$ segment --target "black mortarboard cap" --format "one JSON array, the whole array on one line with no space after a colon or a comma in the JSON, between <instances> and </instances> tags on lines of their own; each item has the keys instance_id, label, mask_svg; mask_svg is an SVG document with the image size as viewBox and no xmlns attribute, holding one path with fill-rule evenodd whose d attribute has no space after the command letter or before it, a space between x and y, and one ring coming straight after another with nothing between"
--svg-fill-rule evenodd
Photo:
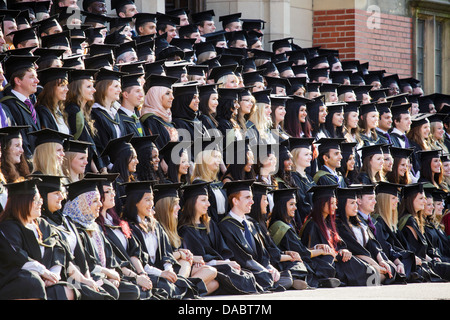
<instances>
[{"instance_id":1,"label":"black mortarboard cap","mask_svg":"<svg viewBox=\"0 0 450 320\"><path fill-rule=\"evenodd\" d=\"M83 70L73 69L69 74L69 83L74 81L81 80L93 80L95 75L98 71L99 70L93 69L81 69Z\"/></svg>"},{"instance_id":2,"label":"black mortarboard cap","mask_svg":"<svg viewBox=\"0 0 450 320\"><path fill-rule=\"evenodd\" d=\"M334 83L323 83L320 88L320 92L322 93L329 92L337 92L338 87L342 86L340 85L342 84Z\"/></svg>"},{"instance_id":3,"label":"black mortarboard cap","mask_svg":"<svg viewBox=\"0 0 450 320\"><path fill-rule=\"evenodd\" d=\"M391 74L393 75L386 76L381 79L382 86L386 88L387 88L393 83L399 84L399 78L398 74Z\"/></svg>"},{"instance_id":4,"label":"black mortarboard cap","mask_svg":"<svg viewBox=\"0 0 450 320\"><path fill-rule=\"evenodd\" d=\"M354 153L354 148L356 147L357 143L355 142L342 142L340 146L341 150L341 154L344 155L350 155Z\"/></svg>"},{"instance_id":5,"label":"black mortarboard cap","mask_svg":"<svg viewBox=\"0 0 450 320\"><path fill-rule=\"evenodd\" d=\"M381 182L378 182L375 189L377 194L384 193L384 194L388 194L396 196L401 192L402 186L401 184L397 184L383 181L379 181Z\"/></svg>"},{"instance_id":6,"label":"black mortarboard cap","mask_svg":"<svg viewBox=\"0 0 450 320\"><path fill-rule=\"evenodd\" d=\"M386 98L389 90L388 88L383 88L381 89L375 89L370 91L369 94L372 100L374 101L378 101L379 99Z\"/></svg>"},{"instance_id":7,"label":"black mortarboard cap","mask_svg":"<svg viewBox=\"0 0 450 320\"><path fill-rule=\"evenodd\" d=\"M361 158L364 159L367 157L377 154L383 154L382 145L380 144L376 144L374 145L369 145L361 147L358 151L362 151L362 153Z\"/></svg>"},{"instance_id":8,"label":"black mortarboard cap","mask_svg":"<svg viewBox=\"0 0 450 320\"><path fill-rule=\"evenodd\" d=\"M183 199L187 199L194 198L201 195L205 195L208 196L208 186L211 182L196 182L198 183L193 182L192 184L188 184L181 186L182 194Z\"/></svg>"},{"instance_id":9,"label":"black mortarboard cap","mask_svg":"<svg viewBox=\"0 0 450 320\"><path fill-rule=\"evenodd\" d=\"M376 112L378 111L376 103L372 102L371 103L363 104L360 105L359 110L359 114L360 116L366 114L370 112Z\"/></svg>"},{"instance_id":10,"label":"black mortarboard cap","mask_svg":"<svg viewBox=\"0 0 450 320\"><path fill-rule=\"evenodd\" d=\"M380 115L384 114L385 113L391 113L391 110L392 102L390 101L386 102L382 102L376 103L376 107Z\"/></svg>"},{"instance_id":11,"label":"black mortarboard cap","mask_svg":"<svg viewBox=\"0 0 450 320\"><path fill-rule=\"evenodd\" d=\"M242 13L233 13L235 14L223 15L225 16L220 16L218 20L220 22L222 22L223 29L230 23L234 22L238 22L242 21L240 19L242 15Z\"/></svg>"},{"instance_id":12,"label":"black mortarboard cap","mask_svg":"<svg viewBox=\"0 0 450 320\"><path fill-rule=\"evenodd\" d=\"M269 191L276 187L271 185L270 185L260 182L254 182L251 186L251 191L252 189L253 196L260 194L263 195L267 195Z\"/></svg>"},{"instance_id":13,"label":"black mortarboard cap","mask_svg":"<svg viewBox=\"0 0 450 320\"><path fill-rule=\"evenodd\" d=\"M109 140L100 157L109 156L111 163L113 163L122 156L123 156L123 152L128 150L133 147L130 143L131 139L133 136L133 134L129 134L118 138Z\"/></svg>"},{"instance_id":14,"label":"black mortarboard cap","mask_svg":"<svg viewBox=\"0 0 450 320\"><path fill-rule=\"evenodd\" d=\"M350 187L344 188L340 188L340 187L336 189L336 194L339 202L340 201L347 199L352 199L357 198L357 197L359 194L361 189L359 187L355 187L351 186ZM341 204L345 205L345 202Z\"/></svg>"},{"instance_id":15,"label":"black mortarboard cap","mask_svg":"<svg viewBox=\"0 0 450 320\"><path fill-rule=\"evenodd\" d=\"M344 113L351 112L359 112L359 109L361 105L362 101L358 100L354 101L347 101L345 106L344 104Z\"/></svg>"},{"instance_id":16,"label":"black mortarboard cap","mask_svg":"<svg viewBox=\"0 0 450 320\"><path fill-rule=\"evenodd\" d=\"M9 183L4 185L7 189L8 190L8 194L21 195L33 195L37 193L38 191L37 186L37 182L40 180L37 178L32 178L19 182Z\"/></svg>"},{"instance_id":17,"label":"black mortarboard cap","mask_svg":"<svg viewBox=\"0 0 450 320\"><path fill-rule=\"evenodd\" d=\"M34 136L36 137L35 142L35 146L37 146L46 143L58 143L62 145L63 145L64 140L71 138L72 138L72 135L65 134L61 132L52 129L46 128L40 130L31 132L29 134Z\"/></svg>"},{"instance_id":18,"label":"black mortarboard cap","mask_svg":"<svg viewBox=\"0 0 450 320\"><path fill-rule=\"evenodd\" d=\"M324 67L326 68L323 68L311 69L309 67L307 71L310 79L318 81L319 77L324 77L329 78L330 70L331 69Z\"/></svg>"},{"instance_id":19,"label":"black mortarboard cap","mask_svg":"<svg viewBox=\"0 0 450 320\"><path fill-rule=\"evenodd\" d=\"M141 86L140 80L139 80L143 74L128 74L121 76L121 87L123 91L126 87L127 88L135 86Z\"/></svg>"},{"instance_id":20,"label":"black mortarboard cap","mask_svg":"<svg viewBox=\"0 0 450 320\"><path fill-rule=\"evenodd\" d=\"M191 18L193 23L195 24L199 24L204 21L213 21L213 17L215 16L214 10L206 10L208 11L204 11L196 13L191 14Z\"/></svg>"},{"instance_id":21,"label":"black mortarboard cap","mask_svg":"<svg viewBox=\"0 0 450 320\"><path fill-rule=\"evenodd\" d=\"M66 185L66 186L68 190L68 200L72 201L73 200L82 194L93 191L98 190L98 183L103 180L106 180L106 178L100 179L101 178L89 179L84 178L80 180Z\"/></svg>"},{"instance_id":22,"label":"black mortarboard cap","mask_svg":"<svg viewBox=\"0 0 450 320\"><path fill-rule=\"evenodd\" d=\"M345 138L321 138L315 143L319 144L319 145L318 149L320 154L324 153L330 150L331 149L336 149L340 150L340 144L346 140Z\"/></svg>"},{"instance_id":23,"label":"black mortarboard cap","mask_svg":"<svg viewBox=\"0 0 450 320\"><path fill-rule=\"evenodd\" d=\"M217 88L217 84L213 83L214 84L207 84L198 86L198 90L199 94L200 97L206 95L210 95L214 93L218 93Z\"/></svg>"},{"instance_id":24,"label":"black mortarboard cap","mask_svg":"<svg viewBox=\"0 0 450 320\"><path fill-rule=\"evenodd\" d=\"M166 87L171 89L173 84L177 82L179 79L175 77L171 77L154 74L152 74L145 80L148 80L149 85L150 84L149 88L153 87L154 86L161 86Z\"/></svg>"},{"instance_id":25,"label":"black mortarboard cap","mask_svg":"<svg viewBox=\"0 0 450 320\"><path fill-rule=\"evenodd\" d=\"M278 39L274 40L270 40L269 43L272 43L272 51L274 52L278 49L285 47L288 47L292 49L292 42L293 38L291 37L287 37L289 38Z\"/></svg>"},{"instance_id":26,"label":"black mortarboard cap","mask_svg":"<svg viewBox=\"0 0 450 320\"><path fill-rule=\"evenodd\" d=\"M320 55L318 56L313 58L308 61L308 67L312 69L313 68L318 65L322 63L324 63L328 64L328 56L326 55Z\"/></svg>"},{"instance_id":27,"label":"black mortarboard cap","mask_svg":"<svg viewBox=\"0 0 450 320\"><path fill-rule=\"evenodd\" d=\"M413 184L404 185L402 189L402 196L403 200L413 195L417 195L415 194L424 192L423 183L415 183Z\"/></svg>"},{"instance_id":28,"label":"black mortarboard cap","mask_svg":"<svg viewBox=\"0 0 450 320\"><path fill-rule=\"evenodd\" d=\"M131 194L138 194L153 193L153 189L152 187L154 183L153 179L150 181L135 181L123 183L121 185L125 187L125 195L127 196Z\"/></svg>"},{"instance_id":29,"label":"black mortarboard cap","mask_svg":"<svg viewBox=\"0 0 450 320\"><path fill-rule=\"evenodd\" d=\"M439 160L442 154L442 149L437 149L435 150L421 150L417 151L417 155L419 156L420 161L423 161L428 159L439 158Z\"/></svg>"},{"instance_id":30,"label":"black mortarboard cap","mask_svg":"<svg viewBox=\"0 0 450 320\"><path fill-rule=\"evenodd\" d=\"M390 152L393 157L396 158L403 158L407 159L413 154L414 150L413 148L402 148L391 146L390 148Z\"/></svg>"},{"instance_id":31,"label":"black mortarboard cap","mask_svg":"<svg viewBox=\"0 0 450 320\"><path fill-rule=\"evenodd\" d=\"M289 149L292 150L298 148L310 148L312 145L314 141L314 138L309 138L301 137L303 138L290 137L289 140Z\"/></svg>"},{"instance_id":32,"label":"black mortarboard cap","mask_svg":"<svg viewBox=\"0 0 450 320\"><path fill-rule=\"evenodd\" d=\"M360 64L358 60L350 60L348 61L341 61L342 68L344 71L349 70L355 70L356 73L359 69L359 66Z\"/></svg>"},{"instance_id":33,"label":"black mortarboard cap","mask_svg":"<svg viewBox=\"0 0 450 320\"><path fill-rule=\"evenodd\" d=\"M157 12L157 25L162 24L177 26L180 24L180 18L176 16L173 16Z\"/></svg>"},{"instance_id":34,"label":"black mortarboard cap","mask_svg":"<svg viewBox=\"0 0 450 320\"><path fill-rule=\"evenodd\" d=\"M69 47L71 46L70 41L70 30L67 30L62 32L42 37L41 39L42 45L42 47L47 48L49 48L55 46L65 46Z\"/></svg>"},{"instance_id":35,"label":"black mortarboard cap","mask_svg":"<svg viewBox=\"0 0 450 320\"><path fill-rule=\"evenodd\" d=\"M330 74L330 78L334 84L335 83L344 84L345 79L346 80L350 81L350 79L351 71L331 71Z\"/></svg>"},{"instance_id":36,"label":"black mortarboard cap","mask_svg":"<svg viewBox=\"0 0 450 320\"><path fill-rule=\"evenodd\" d=\"M66 152L82 153L86 153L89 147L93 145L92 143L84 141L76 140L66 139L63 144L65 153Z\"/></svg>"},{"instance_id":37,"label":"black mortarboard cap","mask_svg":"<svg viewBox=\"0 0 450 320\"><path fill-rule=\"evenodd\" d=\"M97 82L105 80L121 81L121 77L127 74L122 72L107 69L105 68L101 68L95 76L96 83Z\"/></svg>"},{"instance_id":38,"label":"black mortarboard cap","mask_svg":"<svg viewBox=\"0 0 450 320\"><path fill-rule=\"evenodd\" d=\"M241 19L242 23L242 29L248 31L255 30L263 30L265 26L266 21L259 19Z\"/></svg>"},{"instance_id":39,"label":"black mortarboard cap","mask_svg":"<svg viewBox=\"0 0 450 320\"><path fill-rule=\"evenodd\" d=\"M35 63L39 58L38 56L21 56L11 55L5 59L3 64L6 80L10 80L11 75L20 70L31 68L33 68Z\"/></svg>"},{"instance_id":40,"label":"black mortarboard cap","mask_svg":"<svg viewBox=\"0 0 450 320\"><path fill-rule=\"evenodd\" d=\"M308 191L313 193L313 199L326 198L336 197L336 190L338 187L338 185L315 185L311 187L310 187Z\"/></svg>"},{"instance_id":41,"label":"black mortarboard cap","mask_svg":"<svg viewBox=\"0 0 450 320\"><path fill-rule=\"evenodd\" d=\"M114 58L112 53L109 53L105 54L98 54L100 55L86 57L84 60L86 70L87 69L99 69L108 67L112 68L112 66L114 63Z\"/></svg>"},{"instance_id":42,"label":"black mortarboard cap","mask_svg":"<svg viewBox=\"0 0 450 320\"><path fill-rule=\"evenodd\" d=\"M51 68L42 69L38 69L37 72L40 83L41 86L45 86L45 84L54 80L61 79L68 80L68 76L69 72L73 69L70 68L62 67L49 67Z\"/></svg>"},{"instance_id":43,"label":"black mortarboard cap","mask_svg":"<svg viewBox=\"0 0 450 320\"><path fill-rule=\"evenodd\" d=\"M266 89L268 90L263 90L255 92L253 92L253 95L256 101L256 103L261 103L270 104L271 102L270 95L272 91L272 89Z\"/></svg>"},{"instance_id":44,"label":"black mortarboard cap","mask_svg":"<svg viewBox=\"0 0 450 320\"><path fill-rule=\"evenodd\" d=\"M32 27L19 30L9 33L14 35L13 40L13 44L17 49L18 44L25 41L35 39L39 39L37 35L35 30L37 26L33 27Z\"/></svg>"},{"instance_id":45,"label":"black mortarboard cap","mask_svg":"<svg viewBox=\"0 0 450 320\"><path fill-rule=\"evenodd\" d=\"M220 65L222 66L212 68L210 72L209 79L212 79L217 83L220 78L226 75L234 75L234 73L236 69L237 66L235 65Z\"/></svg>"},{"instance_id":46,"label":"black mortarboard cap","mask_svg":"<svg viewBox=\"0 0 450 320\"><path fill-rule=\"evenodd\" d=\"M159 136L160 135L150 135L146 136L134 136L130 141L130 142L138 154L146 149L152 149L154 143Z\"/></svg>"},{"instance_id":47,"label":"black mortarboard cap","mask_svg":"<svg viewBox=\"0 0 450 320\"><path fill-rule=\"evenodd\" d=\"M295 198L296 198L297 192L297 188L282 188L278 189L275 189L270 192L273 196L274 203L278 203L279 201L288 200Z\"/></svg>"},{"instance_id":48,"label":"black mortarboard cap","mask_svg":"<svg viewBox=\"0 0 450 320\"><path fill-rule=\"evenodd\" d=\"M49 193L58 191L62 191L62 182L61 178L64 176L54 175L36 174L32 174L27 177L30 177L38 179L36 185L38 189L41 196L43 196Z\"/></svg>"},{"instance_id":49,"label":"black mortarboard cap","mask_svg":"<svg viewBox=\"0 0 450 320\"><path fill-rule=\"evenodd\" d=\"M401 114L409 114L409 109L411 106L411 104L402 104L400 105L392 105L391 108L391 112L393 116L394 117Z\"/></svg>"},{"instance_id":50,"label":"black mortarboard cap","mask_svg":"<svg viewBox=\"0 0 450 320\"><path fill-rule=\"evenodd\" d=\"M186 95L192 95L198 94L198 83L195 81L191 81L193 82L189 82L176 84L172 87L174 97L176 97Z\"/></svg>"},{"instance_id":51,"label":"black mortarboard cap","mask_svg":"<svg viewBox=\"0 0 450 320\"><path fill-rule=\"evenodd\" d=\"M225 189L227 193L228 196L234 193L236 193L242 191L251 191L251 187L255 180L251 179L249 180L243 180L231 181L227 182L223 185L223 189Z\"/></svg>"},{"instance_id":52,"label":"black mortarboard cap","mask_svg":"<svg viewBox=\"0 0 450 320\"><path fill-rule=\"evenodd\" d=\"M157 184L153 185L154 201L155 204L161 199L169 197L174 198L178 198L179 196L179 192L178 192L182 184L183 183L166 183L162 184Z\"/></svg>"}]
</instances>

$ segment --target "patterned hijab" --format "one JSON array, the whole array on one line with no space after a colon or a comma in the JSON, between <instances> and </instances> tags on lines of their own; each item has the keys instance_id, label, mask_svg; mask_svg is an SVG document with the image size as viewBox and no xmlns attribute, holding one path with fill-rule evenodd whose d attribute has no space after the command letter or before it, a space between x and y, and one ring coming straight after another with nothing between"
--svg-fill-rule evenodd
<instances>
[{"instance_id":1,"label":"patterned hijab","mask_svg":"<svg viewBox=\"0 0 450 320\"><path fill-rule=\"evenodd\" d=\"M63 214L68 216L75 222L81 224L84 228L91 229L95 229L95 221L96 217L91 211L91 206L95 197L98 196L98 191L90 191L82 194L77 197L71 201L69 200L65 205L63 210Z\"/></svg>"}]
</instances>

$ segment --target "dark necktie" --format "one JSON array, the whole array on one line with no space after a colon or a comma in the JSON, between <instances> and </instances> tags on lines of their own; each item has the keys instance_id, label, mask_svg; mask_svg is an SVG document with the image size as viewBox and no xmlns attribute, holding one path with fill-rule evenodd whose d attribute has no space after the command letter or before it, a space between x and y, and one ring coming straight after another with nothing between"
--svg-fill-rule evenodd
<instances>
[{"instance_id":1,"label":"dark necktie","mask_svg":"<svg viewBox=\"0 0 450 320\"><path fill-rule=\"evenodd\" d=\"M376 227L374 225L370 216L368 216L367 223L368 221L368 225L374 235L376 235Z\"/></svg>"},{"instance_id":2,"label":"dark necktie","mask_svg":"<svg viewBox=\"0 0 450 320\"><path fill-rule=\"evenodd\" d=\"M403 133L402 138L405 142L405 148L409 148L409 141L405 134L404 135Z\"/></svg>"},{"instance_id":3,"label":"dark necktie","mask_svg":"<svg viewBox=\"0 0 450 320\"><path fill-rule=\"evenodd\" d=\"M251 247L254 251L255 250L255 246L253 237L251 233L245 220L243 220L242 223L244 227L244 235L247 242Z\"/></svg>"},{"instance_id":4,"label":"dark necktie","mask_svg":"<svg viewBox=\"0 0 450 320\"><path fill-rule=\"evenodd\" d=\"M27 106L29 107L34 123L37 124L37 116L36 111L32 103L29 99L27 99L24 101Z\"/></svg>"}]
</instances>

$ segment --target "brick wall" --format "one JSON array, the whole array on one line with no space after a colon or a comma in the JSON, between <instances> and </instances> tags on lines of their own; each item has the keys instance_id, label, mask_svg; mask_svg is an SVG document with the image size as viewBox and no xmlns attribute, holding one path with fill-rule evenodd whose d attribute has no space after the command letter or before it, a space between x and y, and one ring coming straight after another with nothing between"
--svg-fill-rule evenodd
<instances>
[{"instance_id":1,"label":"brick wall","mask_svg":"<svg viewBox=\"0 0 450 320\"><path fill-rule=\"evenodd\" d=\"M410 77L412 73L412 19L408 17L379 13L379 19L372 20L375 17L363 10L353 9L343 9L341 10L331 10L315 11L313 17L313 46L318 46L329 49L338 49L340 53L340 60L359 60L362 62L369 62L369 70L376 70L385 69L388 74L395 73L399 74L400 78ZM372 21L380 23L372 25Z\"/></svg>"}]
</instances>

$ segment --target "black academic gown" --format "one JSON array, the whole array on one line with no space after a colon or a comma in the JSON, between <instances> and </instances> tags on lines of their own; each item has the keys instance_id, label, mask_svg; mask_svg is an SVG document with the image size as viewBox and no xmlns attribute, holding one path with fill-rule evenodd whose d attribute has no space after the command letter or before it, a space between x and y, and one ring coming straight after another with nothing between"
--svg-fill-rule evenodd
<instances>
[{"instance_id":1,"label":"black academic gown","mask_svg":"<svg viewBox=\"0 0 450 320\"><path fill-rule=\"evenodd\" d=\"M244 227L241 223L227 214L219 224L219 228L227 245L231 250L236 261L241 267L246 269L253 273L260 286L267 290L272 290L275 286L272 276L267 269L270 263L270 257L266 249L262 240L253 224L247 220L247 223L254 240L255 248L250 245L245 238L243 233Z\"/></svg>"},{"instance_id":2,"label":"black academic gown","mask_svg":"<svg viewBox=\"0 0 450 320\"><path fill-rule=\"evenodd\" d=\"M337 176L337 177L324 167L323 167L318 171L317 171L313 178L314 182L318 185L334 185L338 184L340 188L345 188L347 187L343 177L339 172L336 172Z\"/></svg>"},{"instance_id":3,"label":"black academic gown","mask_svg":"<svg viewBox=\"0 0 450 320\"><path fill-rule=\"evenodd\" d=\"M375 269L365 262L353 255L350 260L343 262L341 255L337 255L334 264L336 272L336 276L344 285L353 286L365 286L374 285L374 281ZM312 248L318 244L324 244L329 245L328 240L323 235L317 223L310 218L305 223L302 229L300 236L303 244L308 248ZM347 248L345 242L341 239L335 248L331 248L337 251Z\"/></svg>"},{"instance_id":4,"label":"black academic gown","mask_svg":"<svg viewBox=\"0 0 450 320\"><path fill-rule=\"evenodd\" d=\"M96 266L102 266L101 260L92 242L94 241L89 234L93 229L86 228L78 223L75 223L79 233L85 249L86 260L90 271L93 276L94 280L101 279L103 283L102 288L106 290L116 301L117 299L124 300L136 300L140 298L140 291L138 286L124 278L121 279L119 287L117 288L107 279L101 274L95 274L94 271ZM103 244L105 260L105 268L112 269L122 275L122 272L120 268L120 263L116 256L110 243L106 238L103 232L99 231ZM96 224L93 224L94 227L99 228Z\"/></svg>"},{"instance_id":5,"label":"black academic gown","mask_svg":"<svg viewBox=\"0 0 450 320\"><path fill-rule=\"evenodd\" d=\"M446 262L450 262L450 239L445 235L444 231L430 222L425 223L425 236L427 240L430 247L434 248L434 252L441 260Z\"/></svg>"},{"instance_id":6,"label":"black academic gown","mask_svg":"<svg viewBox=\"0 0 450 320\"><path fill-rule=\"evenodd\" d=\"M40 263L49 269L55 266L61 266L60 276L63 279L56 284L45 288L46 296L44 299L51 300L67 300L64 287L70 287L75 294L76 299L79 299L79 293L77 289L67 282L62 280L67 278L67 271L68 263L64 249L60 242L59 236L55 229L50 226L44 219L37 218L39 229L42 234L42 243L37 239L33 231L24 226L21 222L14 220L7 220L2 223L0 229L13 247L28 259L32 259ZM45 247L42 254L40 246Z\"/></svg>"},{"instance_id":7,"label":"black academic gown","mask_svg":"<svg viewBox=\"0 0 450 320\"><path fill-rule=\"evenodd\" d=\"M140 121L138 116L136 114L136 117L129 116L121 109L118 110L119 117L123 125L124 131L122 135L134 134L135 137L144 136L145 132Z\"/></svg>"},{"instance_id":8,"label":"black academic gown","mask_svg":"<svg viewBox=\"0 0 450 320\"><path fill-rule=\"evenodd\" d=\"M42 218L46 220L58 232L61 239L61 242L65 250L68 260L79 269L80 273L84 275L90 272L87 263L85 253L85 249L75 224L70 218L64 215L59 211L51 213L43 207L42 212ZM76 284L81 296L81 300L111 300L114 298L100 286L99 286L97 291L83 283L77 282L73 279L71 280ZM68 238L71 233L76 239L76 245L72 253L68 242Z\"/></svg>"},{"instance_id":9,"label":"black academic gown","mask_svg":"<svg viewBox=\"0 0 450 320\"><path fill-rule=\"evenodd\" d=\"M336 273L333 261L333 256L329 255L322 255L312 258L311 253L305 246L292 225L287 224L281 220L277 220L270 225L269 230L270 235L274 242L281 251L294 251L299 253L308 272L307 279L307 284L313 287L318 287L322 281L336 277Z\"/></svg>"},{"instance_id":10,"label":"black academic gown","mask_svg":"<svg viewBox=\"0 0 450 320\"><path fill-rule=\"evenodd\" d=\"M5 234L3 230L4 225L0 225L0 300L19 299L46 299L47 297L44 283L40 276L33 272L22 269L22 267L25 263L34 261L33 260L26 251L14 245L18 244L15 234L11 240Z\"/></svg>"},{"instance_id":11,"label":"black academic gown","mask_svg":"<svg viewBox=\"0 0 450 320\"><path fill-rule=\"evenodd\" d=\"M378 242L375 237L372 233L370 229L367 229L367 233L368 237L365 241L364 245L358 242L353 232L348 225L344 223L341 219L336 219L336 226L340 236L346 244L349 251L353 254L357 256L364 256L372 258L374 261L378 261L377 257L379 253L385 261L389 259L383 251L381 246ZM396 277L396 271L390 264L390 271L392 275L392 279L387 276L383 284L389 284L394 282ZM357 227L362 228L361 225Z\"/></svg>"},{"instance_id":12,"label":"black academic gown","mask_svg":"<svg viewBox=\"0 0 450 320\"><path fill-rule=\"evenodd\" d=\"M144 266L148 264L164 271L164 264L168 263L173 265L175 273L179 269L179 265L173 256L172 251L168 237L164 230L158 222L156 222L155 232L158 243L158 247L156 251L154 264L150 259L144 239L143 231L140 227L133 223L129 224L133 235L128 241L129 244L133 243L132 248L125 250L117 237L112 231L110 226L107 227L107 236L115 247L120 251L119 257L131 263L130 257L131 253L127 254L130 250L134 251L133 255L139 258L142 262ZM206 292L206 287L201 280L194 283L184 277L178 276L175 284L162 277L153 275L148 275L152 281L155 295L165 299L174 299L179 300L188 298L193 299Z\"/></svg>"},{"instance_id":13,"label":"black academic gown","mask_svg":"<svg viewBox=\"0 0 450 320\"><path fill-rule=\"evenodd\" d=\"M161 150L171 139L168 129L166 127L174 128L173 123L168 123L161 118L151 113L143 115L140 119L141 123L144 129L145 135L158 135L158 138L154 142L158 150Z\"/></svg>"},{"instance_id":14,"label":"black academic gown","mask_svg":"<svg viewBox=\"0 0 450 320\"><path fill-rule=\"evenodd\" d=\"M41 125L39 119L36 113L36 124L34 121L29 107L16 96L11 92L10 86L4 89L4 96L0 99L0 103L6 107L7 111L11 116L11 125L23 126L27 125L31 127L26 129L21 130L21 133L23 141L23 145L24 153L27 159L30 159L34 151L36 138L28 134L29 133L35 131L41 130Z\"/></svg>"},{"instance_id":15,"label":"black academic gown","mask_svg":"<svg viewBox=\"0 0 450 320\"><path fill-rule=\"evenodd\" d=\"M450 279L450 263L436 261L436 253L428 243L424 233L422 233L416 221L412 215L408 214L404 214L399 220L399 227L400 231L404 236L405 243L404 244L408 249L414 252L416 256L422 259L422 267L428 276L430 281L442 281L442 279L449 281ZM426 257L430 252L432 261L426 263ZM410 228L414 230L418 238L416 238Z\"/></svg>"},{"instance_id":16,"label":"black academic gown","mask_svg":"<svg viewBox=\"0 0 450 320\"><path fill-rule=\"evenodd\" d=\"M114 118L101 108L92 108L91 112L91 116L94 121L94 126L97 131L93 138L99 154L101 154L107 145L110 140L119 138L124 135L125 129L122 121L117 112ZM106 156L103 160L104 162L109 164L110 161ZM118 126L120 133L119 135L116 130L115 126Z\"/></svg>"},{"instance_id":17,"label":"black academic gown","mask_svg":"<svg viewBox=\"0 0 450 320\"><path fill-rule=\"evenodd\" d=\"M39 117L40 123L42 128L46 128L51 129L59 132L59 128L51 112L46 106L42 105L38 105L37 107L36 105L36 111Z\"/></svg>"},{"instance_id":18,"label":"black academic gown","mask_svg":"<svg viewBox=\"0 0 450 320\"><path fill-rule=\"evenodd\" d=\"M376 238L381 247L387 256L392 262L398 259L403 263L405 271L406 280L408 281L412 280L412 273L416 273L418 272L415 261L415 256L413 252L405 249L402 244L397 237L395 232L390 229L381 216L375 215L373 219L376 230Z\"/></svg>"},{"instance_id":19,"label":"black academic gown","mask_svg":"<svg viewBox=\"0 0 450 320\"><path fill-rule=\"evenodd\" d=\"M86 166L86 172L91 172L91 168L90 163L94 161L98 171L107 166L100 157L100 154L96 147L95 142L92 136L92 133L89 127L79 106L73 103L67 104L64 110L67 114L68 120L68 126L70 131L73 136L74 140L79 140L93 144L88 146L88 161L89 165Z\"/></svg>"},{"instance_id":20,"label":"black academic gown","mask_svg":"<svg viewBox=\"0 0 450 320\"><path fill-rule=\"evenodd\" d=\"M310 213L312 209L312 193L308 192L309 189L316 184L313 180L308 174L302 175L294 170L292 173L292 180L294 185L297 189L297 209L299 216L296 220L297 225L300 229L306 218Z\"/></svg>"},{"instance_id":21,"label":"black academic gown","mask_svg":"<svg viewBox=\"0 0 450 320\"><path fill-rule=\"evenodd\" d=\"M216 223L211 220L209 226L210 228L209 233L203 224L195 226L185 225L179 228L178 232L184 241L182 247L191 251L193 255L202 257L206 264L210 263L214 260L234 260L233 253L226 244ZM259 293L264 290L258 284L254 276L251 272L246 270L241 265L241 270L238 271L227 264L216 264L212 266L217 270L218 274L215 280L219 281L219 289L213 294L244 294Z\"/></svg>"}]
</instances>

